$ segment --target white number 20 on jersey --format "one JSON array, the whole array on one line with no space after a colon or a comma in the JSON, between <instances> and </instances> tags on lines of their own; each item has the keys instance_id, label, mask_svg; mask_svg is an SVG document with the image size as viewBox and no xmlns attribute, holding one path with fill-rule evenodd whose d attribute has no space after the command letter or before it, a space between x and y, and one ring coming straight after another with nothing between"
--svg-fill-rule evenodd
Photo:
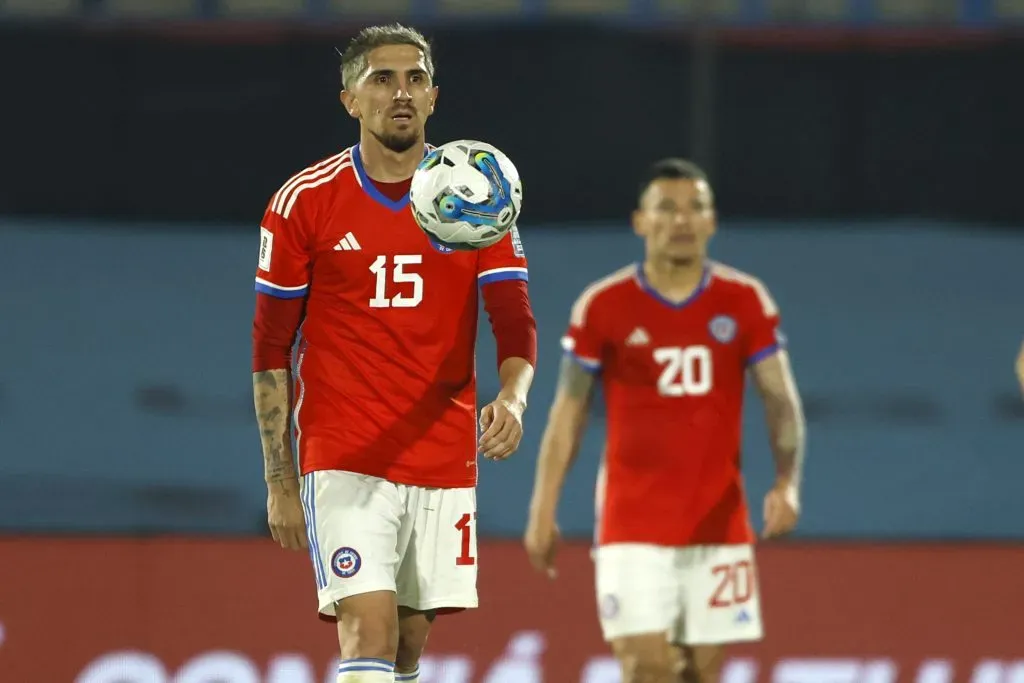
<instances>
[{"instance_id":1,"label":"white number 20 on jersey","mask_svg":"<svg viewBox=\"0 0 1024 683\"><path fill-rule=\"evenodd\" d=\"M383 255L378 256L371 265L369 269L375 276L375 284L374 297L370 299L369 304L370 308L410 308L418 306L423 301L423 279L418 273L405 271L405 266L422 264L422 254L412 255L394 255L393 260L393 265L389 270L387 257ZM394 285L411 284L411 294L400 292L388 297L389 281Z\"/></svg>"},{"instance_id":2,"label":"white number 20 on jersey","mask_svg":"<svg viewBox=\"0 0 1024 683\"><path fill-rule=\"evenodd\" d=\"M653 354L654 360L663 367L656 384L659 394L670 397L699 396L707 394L712 388L712 366L711 353L709 347L697 345L683 348L679 347L663 347L654 349Z\"/></svg>"}]
</instances>

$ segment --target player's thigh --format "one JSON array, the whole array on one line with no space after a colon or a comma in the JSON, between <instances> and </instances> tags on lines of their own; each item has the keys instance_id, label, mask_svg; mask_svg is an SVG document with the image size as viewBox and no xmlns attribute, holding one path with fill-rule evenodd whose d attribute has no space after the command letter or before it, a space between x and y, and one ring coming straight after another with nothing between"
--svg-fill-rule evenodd
<instances>
[{"instance_id":1,"label":"player's thigh","mask_svg":"<svg viewBox=\"0 0 1024 683\"><path fill-rule=\"evenodd\" d=\"M671 628L678 621L681 611L680 574L675 565L675 548L646 544L623 543L600 546L593 551L599 620L606 642L629 636L659 633L666 639Z\"/></svg>"},{"instance_id":2,"label":"player's thigh","mask_svg":"<svg viewBox=\"0 0 1024 683\"><path fill-rule=\"evenodd\" d=\"M677 683L684 668L684 660L681 652L669 642L664 632L624 636L612 639L610 642L613 653L620 664L623 683Z\"/></svg>"},{"instance_id":3,"label":"player's thigh","mask_svg":"<svg viewBox=\"0 0 1024 683\"><path fill-rule=\"evenodd\" d=\"M682 586L684 607L682 617L676 629L673 640L689 646L712 645L760 640L763 636L760 594L753 545L737 545L697 546L681 549L684 578Z\"/></svg>"},{"instance_id":4,"label":"player's thigh","mask_svg":"<svg viewBox=\"0 0 1024 683\"><path fill-rule=\"evenodd\" d=\"M435 610L441 612L448 610L474 608L478 605L477 578L476 493L473 488L442 489L410 487L408 498L405 524L411 525L410 540L401 559L397 580L398 599L399 605L420 611Z\"/></svg>"},{"instance_id":5,"label":"player's thigh","mask_svg":"<svg viewBox=\"0 0 1024 683\"><path fill-rule=\"evenodd\" d=\"M342 471L313 471L303 477L302 496L307 523L307 533L316 582L320 613L335 615L335 603L351 597L378 591L396 592L395 578L399 560L396 548L400 528L402 507L400 497L394 484L379 478Z\"/></svg>"}]
</instances>

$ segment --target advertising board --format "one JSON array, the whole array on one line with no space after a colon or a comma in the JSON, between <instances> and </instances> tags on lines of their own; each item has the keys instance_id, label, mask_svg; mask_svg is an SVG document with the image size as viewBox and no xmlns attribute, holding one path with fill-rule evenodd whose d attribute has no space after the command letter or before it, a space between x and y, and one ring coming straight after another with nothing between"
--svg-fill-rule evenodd
<instances>
[{"instance_id":1,"label":"advertising board","mask_svg":"<svg viewBox=\"0 0 1024 683\"><path fill-rule=\"evenodd\" d=\"M313 584L305 554L285 552L268 540L137 540L0 538L0 681L14 683L333 683L336 663L334 627L316 618ZM1024 683L1024 627L1019 618L1024 601L1024 547L1004 546L776 544L761 547L759 559L767 637L762 643L731 649L722 683ZM616 683L620 678L597 629L589 548L582 544L567 545L559 557L559 577L552 581L533 573L515 542L481 543L480 609L437 619L422 666L421 683Z\"/></svg>"}]
</instances>

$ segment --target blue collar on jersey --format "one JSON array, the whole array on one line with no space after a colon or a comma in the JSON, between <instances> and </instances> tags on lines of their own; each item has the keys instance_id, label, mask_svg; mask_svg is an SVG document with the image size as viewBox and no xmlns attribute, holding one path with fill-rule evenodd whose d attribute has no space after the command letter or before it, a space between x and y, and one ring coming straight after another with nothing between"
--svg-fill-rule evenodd
<instances>
[{"instance_id":1,"label":"blue collar on jersey","mask_svg":"<svg viewBox=\"0 0 1024 683\"><path fill-rule=\"evenodd\" d=\"M701 294L705 291L710 281L710 267L706 264L704 268L701 280L698 286L690 296L680 302L674 302L664 297L651 286L645 274L643 267L643 262L638 262L636 266L636 278L641 289L646 293L665 305L675 309L680 309L690 304Z\"/></svg>"},{"instance_id":2,"label":"blue collar on jersey","mask_svg":"<svg viewBox=\"0 0 1024 683\"><path fill-rule=\"evenodd\" d=\"M389 209L396 212L404 210L408 206L409 200L408 192L396 201L394 201L385 196L379 191L371 178L366 174L361 157L360 145L356 144L352 153L353 165L361 186L364 191L374 200ZM424 157L428 152L430 148L424 144Z\"/></svg>"}]
</instances>

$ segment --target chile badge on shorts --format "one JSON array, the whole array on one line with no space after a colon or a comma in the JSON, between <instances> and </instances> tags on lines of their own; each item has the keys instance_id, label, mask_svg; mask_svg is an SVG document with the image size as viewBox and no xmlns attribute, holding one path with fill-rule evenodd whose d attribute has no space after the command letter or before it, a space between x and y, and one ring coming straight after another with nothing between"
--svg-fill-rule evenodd
<instances>
[{"instance_id":1,"label":"chile badge on shorts","mask_svg":"<svg viewBox=\"0 0 1024 683\"><path fill-rule=\"evenodd\" d=\"M332 553L331 562L332 571L341 578L350 578L359 572L361 565L361 558L357 551L350 547L341 547Z\"/></svg>"}]
</instances>

